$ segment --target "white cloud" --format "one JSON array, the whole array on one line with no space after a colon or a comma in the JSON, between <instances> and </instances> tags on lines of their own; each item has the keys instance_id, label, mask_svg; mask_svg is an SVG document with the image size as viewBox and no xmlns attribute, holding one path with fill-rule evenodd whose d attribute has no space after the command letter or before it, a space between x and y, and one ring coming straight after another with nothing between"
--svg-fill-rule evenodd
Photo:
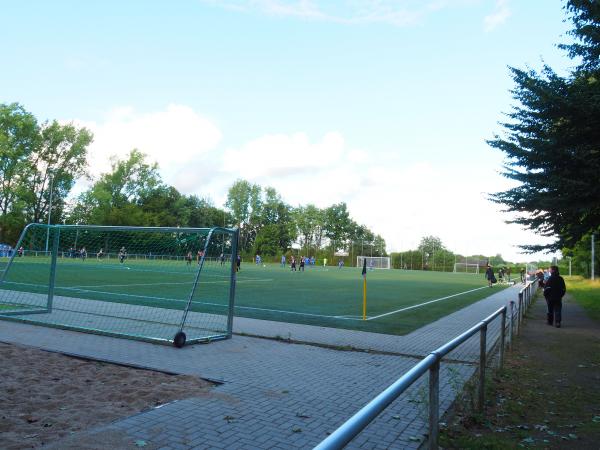
<instances>
[{"instance_id":1,"label":"white cloud","mask_svg":"<svg viewBox=\"0 0 600 450\"><path fill-rule=\"evenodd\" d=\"M488 32L493 30L505 22L510 17L511 13L508 0L496 0L494 10L491 14L484 17L484 29Z\"/></svg>"},{"instance_id":2,"label":"white cloud","mask_svg":"<svg viewBox=\"0 0 600 450\"><path fill-rule=\"evenodd\" d=\"M267 177L277 178L303 174L309 172L316 172L331 167L340 162L344 148L344 140L339 133L327 133L320 142L311 143L305 133L296 133L291 135L268 135L249 142L239 149L230 149L225 152L224 159L224 164L227 171L240 174L244 178L251 180Z\"/></svg>"},{"instance_id":3,"label":"white cloud","mask_svg":"<svg viewBox=\"0 0 600 450\"><path fill-rule=\"evenodd\" d=\"M221 131L211 120L198 114L186 106L171 104L163 111L144 113L137 113L132 107L121 107L110 111L105 120L100 122L90 122L78 121L79 125L87 127L94 133L94 141L89 149L90 172L95 176L110 170L110 157L114 155L122 160L134 147L148 155L148 162L158 162L165 180L177 187L187 187L188 180L177 177L183 169L193 167L208 152L216 147L221 139Z\"/></svg>"}]
</instances>

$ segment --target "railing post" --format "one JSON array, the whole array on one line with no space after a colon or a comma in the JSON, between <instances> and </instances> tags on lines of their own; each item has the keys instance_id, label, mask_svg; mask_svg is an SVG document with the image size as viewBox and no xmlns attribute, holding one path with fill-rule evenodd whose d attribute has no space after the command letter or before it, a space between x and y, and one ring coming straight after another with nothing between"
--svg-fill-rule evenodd
<instances>
[{"instance_id":1,"label":"railing post","mask_svg":"<svg viewBox=\"0 0 600 450\"><path fill-rule=\"evenodd\" d=\"M429 371L429 450L438 450L439 432L439 377L440 361L438 358L434 365L432 365Z\"/></svg>"},{"instance_id":2,"label":"railing post","mask_svg":"<svg viewBox=\"0 0 600 450\"><path fill-rule=\"evenodd\" d=\"M516 329L516 333L518 336L519 332L520 325L521 319L521 314L523 298L523 292L519 292L518 299L517 312Z\"/></svg>"},{"instance_id":3,"label":"railing post","mask_svg":"<svg viewBox=\"0 0 600 450\"><path fill-rule=\"evenodd\" d=\"M482 327L480 331L480 353L479 376L479 384L478 397L479 401L478 404L479 412L484 412L484 403L485 399L484 392L485 375L486 361L486 354L487 350L486 346L487 328L487 323L483 322Z\"/></svg>"},{"instance_id":4,"label":"railing post","mask_svg":"<svg viewBox=\"0 0 600 450\"><path fill-rule=\"evenodd\" d=\"M507 309L508 308L504 307L501 317L501 330L500 339L499 362L499 368L502 369L504 362L504 356L506 337L506 319Z\"/></svg>"},{"instance_id":5,"label":"railing post","mask_svg":"<svg viewBox=\"0 0 600 450\"><path fill-rule=\"evenodd\" d=\"M512 341L514 322L514 301L510 301L509 303L510 307L509 326L509 335L508 340L509 350L512 350Z\"/></svg>"}]
</instances>

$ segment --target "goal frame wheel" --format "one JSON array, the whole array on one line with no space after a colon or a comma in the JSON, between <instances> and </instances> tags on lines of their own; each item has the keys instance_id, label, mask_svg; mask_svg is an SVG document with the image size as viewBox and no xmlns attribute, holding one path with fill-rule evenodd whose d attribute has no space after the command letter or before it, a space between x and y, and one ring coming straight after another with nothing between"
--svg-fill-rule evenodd
<instances>
[{"instance_id":1,"label":"goal frame wheel","mask_svg":"<svg viewBox=\"0 0 600 450\"><path fill-rule=\"evenodd\" d=\"M178 348L182 348L185 344L186 340L186 334L182 331L178 331L175 335L173 339L173 345Z\"/></svg>"}]
</instances>

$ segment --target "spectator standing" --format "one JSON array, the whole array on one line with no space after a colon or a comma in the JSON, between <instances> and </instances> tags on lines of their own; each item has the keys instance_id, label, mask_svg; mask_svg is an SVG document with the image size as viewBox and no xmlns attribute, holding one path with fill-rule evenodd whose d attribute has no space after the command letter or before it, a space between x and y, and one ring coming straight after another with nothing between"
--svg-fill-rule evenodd
<instances>
[{"instance_id":1,"label":"spectator standing","mask_svg":"<svg viewBox=\"0 0 600 450\"><path fill-rule=\"evenodd\" d=\"M536 277L538 281L538 288L543 288L544 286L544 274L542 270L540 268L536 273Z\"/></svg>"},{"instance_id":2,"label":"spectator standing","mask_svg":"<svg viewBox=\"0 0 600 450\"><path fill-rule=\"evenodd\" d=\"M492 267L489 265L488 264L485 272L485 276L488 281L488 286L491 288L493 284L494 275Z\"/></svg>"},{"instance_id":3,"label":"spectator standing","mask_svg":"<svg viewBox=\"0 0 600 450\"><path fill-rule=\"evenodd\" d=\"M548 307L547 320L548 325L554 325L558 328L561 328L562 314L562 299L566 292L566 286L564 280L560 275L558 266L550 266L550 275L548 279L545 283L544 294Z\"/></svg>"}]
</instances>

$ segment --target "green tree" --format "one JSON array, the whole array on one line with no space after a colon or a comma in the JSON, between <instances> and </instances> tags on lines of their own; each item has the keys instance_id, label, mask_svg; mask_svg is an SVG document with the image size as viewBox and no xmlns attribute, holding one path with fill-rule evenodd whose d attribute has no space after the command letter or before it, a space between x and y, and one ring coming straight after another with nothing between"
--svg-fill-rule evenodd
<instances>
[{"instance_id":1,"label":"green tree","mask_svg":"<svg viewBox=\"0 0 600 450\"><path fill-rule=\"evenodd\" d=\"M85 128L80 129L71 124L61 125L56 121L42 124L35 148L30 157L31 164L28 173L28 190L24 196L27 222L35 222L46 221L48 217L50 197L52 193L53 223L61 220L66 198L70 192L77 178L84 176L87 163L87 149L93 139L92 134Z\"/></svg>"},{"instance_id":2,"label":"green tree","mask_svg":"<svg viewBox=\"0 0 600 450\"><path fill-rule=\"evenodd\" d=\"M257 233L257 242L259 236L263 236L269 235L269 250L266 252L257 248L257 254L274 255L282 251L286 251L297 237L297 230L294 224L292 210L290 206L285 203L275 189L271 187L267 187L264 191L264 199L262 203L260 222L260 229ZM261 241L265 242L264 236Z\"/></svg>"},{"instance_id":3,"label":"green tree","mask_svg":"<svg viewBox=\"0 0 600 450\"><path fill-rule=\"evenodd\" d=\"M570 33L575 39L575 44L561 46L571 58L579 59L579 64L565 77L559 75L546 64L540 72L510 68L515 85L513 95L518 104L508 116L510 121L502 124L505 136L496 136L487 143L507 154L504 176L518 182L517 187L490 195L493 201L505 205L507 211L519 213L513 221L542 235L556 238L553 243L546 245L521 245L527 251L558 250L564 247L573 248L583 237L600 228L600 185L597 181L600 170L600 64L598 60L600 53L600 9L596 0L569 0L565 8L575 26Z\"/></svg>"},{"instance_id":4,"label":"green tree","mask_svg":"<svg viewBox=\"0 0 600 450\"><path fill-rule=\"evenodd\" d=\"M147 164L145 155L137 150L132 150L126 160L112 159L111 172L102 174L99 180L95 182L93 186L78 197L77 202L70 215L69 221L73 223L107 225L141 226L147 224L147 218L142 207L143 203L154 196L156 190L165 189L159 174L157 164Z\"/></svg>"},{"instance_id":5,"label":"green tree","mask_svg":"<svg viewBox=\"0 0 600 450\"><path fill-rule=\"evenodd\" d=\"M235 224L240 229L240 251L247 251L252 248L260 223L260 214L262 206L261 199L261 187L256 184L252 184L245 180L238 180L229 188L226 206L230 211Z\"/></svg>"},{"instance_id":6,"label":"green tree","mask_svg":"<svg viewBox=\"0 0 600 450\"><path fill-rule=\"evenodd\" d=\"M297 234L299 238L301 247L305 250L306 253L311 253L311 249L318 249L321 247L324 228L324 211L311 204L304 206L300 206L293 211L293 220L297 229Z\"/></svg>"},{"instance_id":7,"label":"green tree","mask_svg":"<svg viewBox=\"0 0 600 450\"><path fill-rule=\"evenodd\" d=\"M337 248L344 248L352 232L352 228L353 222L350 218L346 203L342 202L341 203L332 205L325 210L325 236L333 242Z\"/></svg>"},{"instance_id":8,"label":"green tree","mask_svg":"<svg viewBox=\"0 0 600 450\"><path fill-rule=\"evenodd\" d=\"M210 200L200 198L193 195L185 198L185 203L183 207L188 218L185 226L194 227L210 227L219 226L226 227L231 226L233 220L230 214L224 210L214 206Z\"/></svg>"},{"instance_id":9,"label":"green tree","mask_svg":"<svg viewBox=\"0 0 600 450\"><path fill-rule=\"evenodd\" d=\"M0 242L7 242L15 243L25 222L22 212L23 205L21 200L27 189L27 176L30 166L29 158L37 144L38 134L38 128L37 121L34 116L17 103L10 104L0 104Z\"/></svg>"},{"instance_id":10,"label":"green tree","mask_svg":"<svg viewBox=\"0 0 600 450\"><path fill-rule=\"evenodd\" d=\"M80 129L71 124L61 125L56 121L47 122L39 126L34 116L17 103L0 105L0 241L8 240L14 243L24 225L29 222L47 222L52 186L53 215L56 222L61 219L66 198L75 183L75 179L85 173L87 149L92 140L92 134L84 128Z\"/></svg>"},{"instance_id":11,"label":"green tree","mask_svg":"<svg viewBox=\"0 0 600 450\"><path fill-rule=\"evenodd\" d=\"M440 238L435 236L426 236L421 239L418 249L422 254L423 258L423 269L435 270L439 269L439 265L443 256L446 250Z\"/></svg>"}]
</instances>

